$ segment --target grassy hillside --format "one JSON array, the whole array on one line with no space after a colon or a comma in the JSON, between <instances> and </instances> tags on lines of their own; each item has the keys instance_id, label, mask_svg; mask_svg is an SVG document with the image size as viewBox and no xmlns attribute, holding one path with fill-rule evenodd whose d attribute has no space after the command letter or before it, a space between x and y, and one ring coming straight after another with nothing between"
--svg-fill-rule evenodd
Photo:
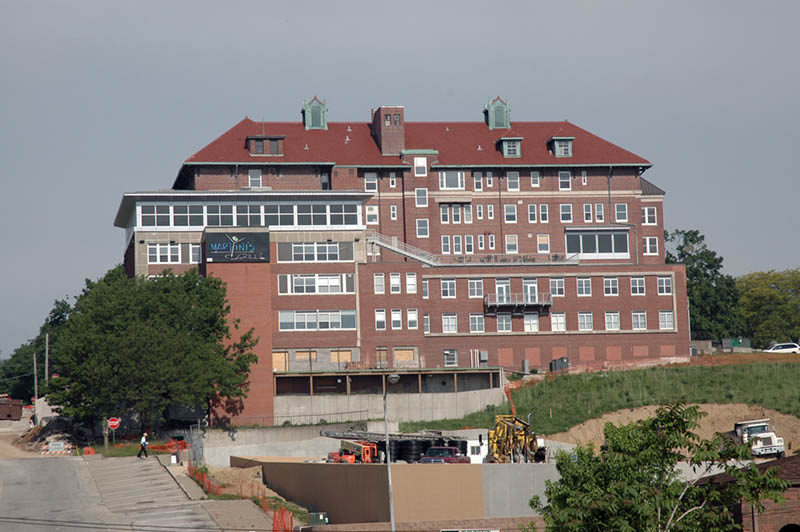
<instances>
[{"instance_id":1,"label":"grassy hillside","mask_svg":"<svg viewBox=\"0 0 800 532\"><path fill-rule=\"evenodd\" d=\"M562 375L550 380L546 380L513 393L518 417L526 419L530 412L533 429L540 434L553 434L564 431L585 421L613 411L641 406L674 402L697 403L742 403L758 405L800 417L800 363L756 363L755 364L709 367L683 366L653 368L642 370L574 375ZM452 430L467 427L489 428L493 425L495 414L510 413L510 406L505 404L469 415L462 419L421 422L401 423L401 431L415 431L424 428Z\"/></svg>"}]
</instances>

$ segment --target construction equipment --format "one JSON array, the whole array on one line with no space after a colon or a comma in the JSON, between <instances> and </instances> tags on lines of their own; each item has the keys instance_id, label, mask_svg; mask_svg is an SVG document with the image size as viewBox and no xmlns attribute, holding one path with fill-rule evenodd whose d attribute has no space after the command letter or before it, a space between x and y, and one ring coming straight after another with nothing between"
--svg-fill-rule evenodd
<instances>
[{"instance_id":1,"label":"construction equipment","mask_svg":"<svg viewBox=\"0 0 800 532\"><path fill-rule=\"evenodd\" d=\"M531 462L543 462L546 457L546 448L538 445L537 439L529 424L513 415L496 415L495 420L495 425L488 435L488 444L489 450L488 461L498 463Z\"/></svg>"},{"instance_id":2,"label":"construction equipment","mask_svg":"<svg viewBox=\"0 0 800 532\"><path fill-rule=\"evenodd\" d=\"M329 460L335 463L375 463L379 462L376 444L361 440L342 440L340 446L340 452L329 453Z\"/></svg>"},{"instance_id":3,"label":"construction equipment","mask_svg":"<svg viewBox=\"0 0 800 532\"><path fill-rule=\"evenodd\" d=\"M744 444L750 444L753 455L757 457L773 455L782 458L785 454L784 438L777 437L771 424L769 418L754 420L735 422L734 431L730 433L734 440Z\"/></svg>"}]
</instances>

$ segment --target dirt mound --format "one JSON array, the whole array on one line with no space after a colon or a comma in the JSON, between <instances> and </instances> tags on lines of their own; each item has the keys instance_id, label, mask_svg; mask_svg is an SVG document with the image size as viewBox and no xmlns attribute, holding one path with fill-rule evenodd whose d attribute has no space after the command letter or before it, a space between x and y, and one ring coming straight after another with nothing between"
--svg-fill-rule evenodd
<instances>
[{"instance_id":1,"label":"dirt mound","mask_svg":"<svg viewBox=\"0 0 800 532\"><path fill-rule=\"evenodd\" d=\"M42 450L46 450L50 442L59 441L64 441L71 449L85 443L89 439L88 434L85 429L73 423L69 419L58 417L53 419L43 426L35 426L26 431L13 441L16 446L27 451L37 452Z\"/></svg>"},{"instance_id":2,"label":"dirt mound","mask_svg":"<svg viewBox=\"0 0 800 532\"><path fill-rule=\"evenodd\" d=\"M742 404L700 404L700 409L709 414L700 420L700 426L694 431L702 438L710 438L717 432L726 432L732 430L735 422L752 419L770 418L775 427L776 434L784 439L788 455L792 454L800 445L800 418L758 406ZM654 416L658 406L646 406L633 409L614 412L582 423L565 432L546 436L551 440L568 443L585 444L592 441L597 447L604 442L603 429L605 423L610 422L616 425L629 423Z\"/></svg>"}]
</instances>

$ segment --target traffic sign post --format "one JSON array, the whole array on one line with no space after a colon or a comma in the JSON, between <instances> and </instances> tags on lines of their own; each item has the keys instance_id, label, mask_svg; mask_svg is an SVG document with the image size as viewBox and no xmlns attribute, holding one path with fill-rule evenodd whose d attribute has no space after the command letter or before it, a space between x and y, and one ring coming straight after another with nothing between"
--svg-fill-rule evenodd
<instances>
[{"instance_id":1,"label":"traffic sign post","mask_svg":"<svg viewBox=\"0 0 800 532\"><path fill-rule=\"evenodd\" d=\"M119 428L120 424L120 420L116 417L112 417L107 420L107 426L111 429L112 433L112 445L115 445L115 431Z\"/></svg>"}]
</instances>

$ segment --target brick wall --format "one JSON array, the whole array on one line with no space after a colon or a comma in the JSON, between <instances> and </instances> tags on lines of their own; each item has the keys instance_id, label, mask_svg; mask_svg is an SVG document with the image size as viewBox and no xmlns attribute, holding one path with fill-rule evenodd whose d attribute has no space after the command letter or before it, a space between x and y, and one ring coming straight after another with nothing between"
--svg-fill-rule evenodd
<instances>
[{"instance_id":1,"label":"brick wall","mask_svg":"<svg viewBox=\"0 0 800 532\"><path fill-rule=\"evenodd\" d=\"M780 505L771 501L766 501L764 513L754 514L750 505L746 503L741 504L742 526L742 532L791 532L800 528L800 486L793 486L784 493L785 503ZM797 527L783 530L783 527L792 526Z\"/></svg>"}]
</instances>

